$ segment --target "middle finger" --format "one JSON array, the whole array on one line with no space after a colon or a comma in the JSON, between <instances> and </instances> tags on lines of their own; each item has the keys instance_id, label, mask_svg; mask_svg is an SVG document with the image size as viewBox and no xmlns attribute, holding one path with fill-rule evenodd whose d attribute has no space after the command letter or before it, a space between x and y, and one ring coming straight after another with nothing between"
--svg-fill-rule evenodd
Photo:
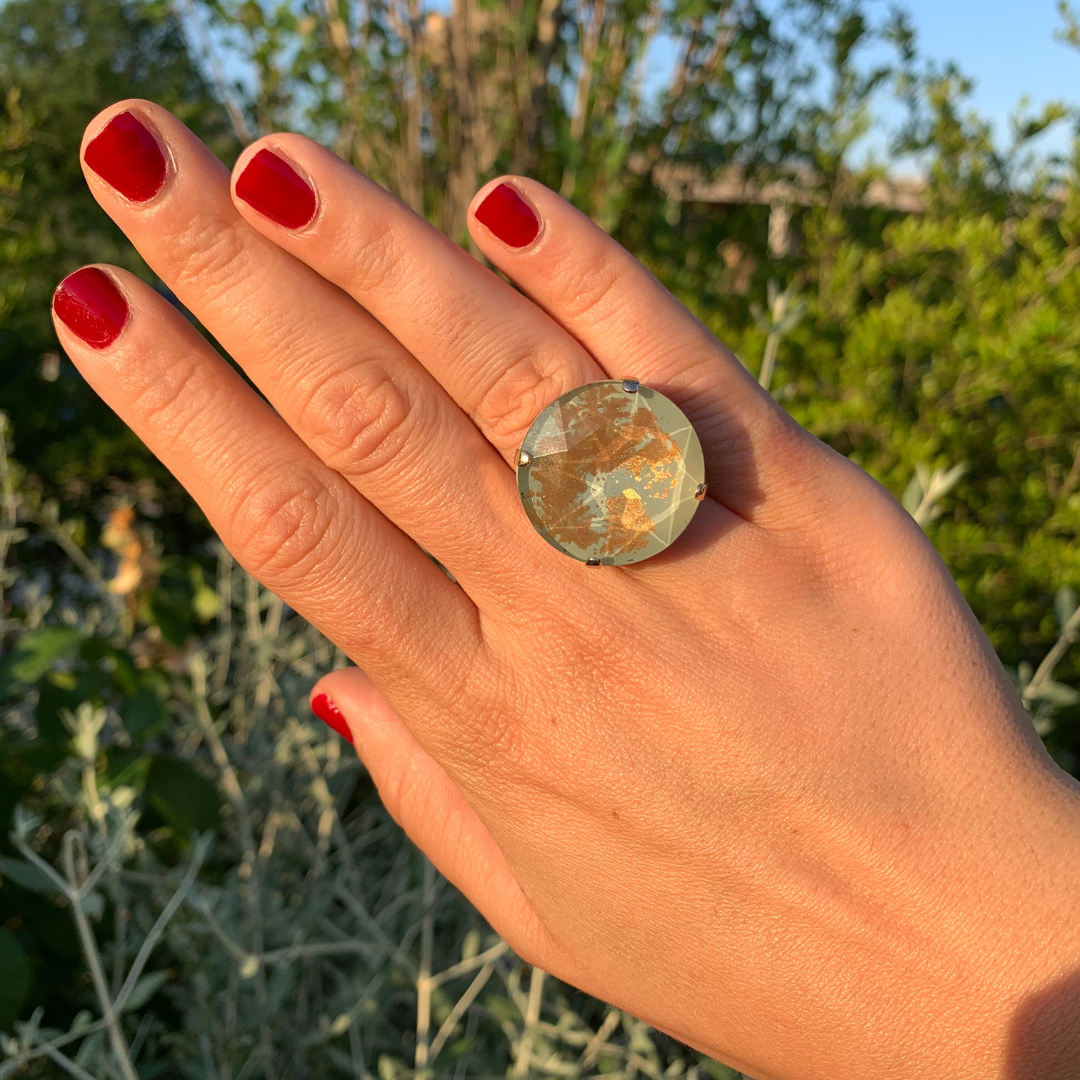
<instances>
[{"instance_id":1,"label":"middle finger","mask_svg":"<svg viewBox=\"0 0 1080 1080\"><path fill-rule=\"evenodd\" d=\"M273 134L247 148L234 166L236 207L251 225L353 297L377 318L434 376L508 462L514 462L528 428L545 407L567 392L592 381L637 376L633 371L606 373L593 356L552 318L387 191L308 138L294 134ZM507 208L516 218L515 236L526 244L537 236L538 220L523 204Z\"/></svg>"}]
</instances>

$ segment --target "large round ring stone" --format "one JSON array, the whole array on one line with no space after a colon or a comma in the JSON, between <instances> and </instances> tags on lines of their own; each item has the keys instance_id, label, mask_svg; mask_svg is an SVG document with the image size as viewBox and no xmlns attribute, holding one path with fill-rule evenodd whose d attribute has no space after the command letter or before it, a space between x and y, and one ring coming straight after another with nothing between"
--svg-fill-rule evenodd
<instances>
[{"instance_id":1,"label":"large round ring stone","mask_svg":"<svg viewBox=\"0 0 1080 1080\"><path fill-rule=\"evenodd\" d=\"M578 560L595 565L624 565L644 560L668 548L690 523L704 492L704 460L698 436L679 407L659 392L629 380L598 382L579 387L550 404L536 419L525 438L518 458L518 485L524 509L538 532L557 549Z\"/></svg>"}]
</instances>

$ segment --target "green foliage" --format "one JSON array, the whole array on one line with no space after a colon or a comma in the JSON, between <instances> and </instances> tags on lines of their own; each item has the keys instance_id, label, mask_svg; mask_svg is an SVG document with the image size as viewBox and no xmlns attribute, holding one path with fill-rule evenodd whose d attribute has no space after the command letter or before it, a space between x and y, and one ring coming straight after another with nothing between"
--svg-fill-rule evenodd
<instances>
[{"instance_id":1,"label":"green foliage","mask_svg":"<svg viewBox=\"0 0 1080 1080\"><path fill-rule=\"evenodd\" d=\"M58 354L47 305L55 281L83 262L111 261L154 279L89 197L76 158L83 128L98 109L123 96L147 96L174 110L226 160L253 134L284 126L310 130L464 243L464 208L479 185L502 170L528 172L561 191L648 263L810 430L877 476L929 532L1015 679L1036 728L1063 767L1080 768L1080 608L1080 378L1080 148L1066 162L1039 159L1031 141L1071 113L1059 103L1016 119L1008 148L965 106L966 82L956 70L923 65L903 16L875 21L860 0L786 0L782 3L525 0L457 3L454 15L399 1L321 5L224 0L167 5L156 0L14 0L0 7L0 406L12 412L25 473L7 454L7 428L0 422L0 1021L5 1075L114 1075L123 1069L102 1007L111 1000L119 1036L144 1077L232 1075L406 1077L554 1074L734 1079L738 1075L520 964L413 850L385 814L361 765L306 715L305 691L341 654L231 564L187 499ZM875 97L892 90L909 108L897 150L913 155L926 179L917 213L869 198L884 170L852 167L852 151L873 122ZM736 163L750 185L782 179L798 188L794 244L784 254L769 247L770 206L697 202L670 177L719 175ZM660 34L674 42L672 80L654 102L641 95L639 62ZM1064 4L1064 40L1080 44L1076 20ZM86 975L98 962L108 974L104 991Z\"/></svg>"},{"instance_id":2,"label":"green foliage","mask_svg":"<svg viewBox=\"0 0 1080 1080\"><path fill-rule=\"evenodd\" d=\"M29 959L15 936L6 931L0 931L0 1027L7 1028L12 1024L29 995L32 983L32 974Z\"/></svg>"},{"instance_id":3,"label":"green foliage","mask_svg":"<svg viewBox=\"0 0 1080 1080\"><path fill-rule=\"evenodd\" d=\"M0 695L6 696L13 691L33 684L57 661L76 651L81 641L81 636L78 631L70 627L55 626L38 628L23 635L16 648L0 661Z\"/></svg>"},{"instance_id":4,"label":"green foliage","mask_svg":"<svg viewBox=\"0 0 1080 1080\"><path fill-rule=\"evenodd\" d=\"M50 295L61 278L85 263L110 261L155 282L153 276L88 193L79 162L79 147L84 127L101 108L124 97L145 96L173 110L224 157L232 158L237 149L222 108L214 101L190 56L182 33L166 4L133 0L13 0L0 6L0 90L5 98L0 120L0 384L3 388L2 408L19 417L17 452L24 465L42 481L48 493L63 495L67 503L92 506L110 483L154 480L165 496L165 508L185 519L193 517L177 488L129 430L93 394L58 348L50 317Z\"/></svg>"},{"instance_id":5,"label":"green foliage","mask_svg":"<svg viewBox=\"0 0 1080 1080\"><path fill-rule=\"evenodd\" d=\"M148 805L158 813L177 839L187 841L192 835L216 829L220 822L221 802L215 785L195 771L187 762L164 756L157 756L145 760L148 767L142 785ZM116 782L134 779L132 767L128 763Z\"/></svg>"},{"instance_id":6,"label":"green foliage","mask_svg":"<svg viewBox=\"0 0 1080 1080\"><path fill-rule=\"evenodd\" d=\"M905 214L859 206L856 197L875 177L873 169L840 177L848 198L824 199L797 214L799 247L787 260L761 259L754 273L767 277L769 309L799 303L799 319L774 332L751 288L745 298L725 295L723 269L712 262L695 274L673 265L668 251L653 245L654 268L752 368L761 368L775 395L803 425L874 475L915 513L932 483L948 485L934 496L933 513L922 520L1000 655L1015 674L1038 665L1062 631L1054 615L1054 595L1080 586L1080 390L1080 271L1080 147L1069 161L1032 170L1027 148L1033 126L1020 125L1017 143L1006 152L993 147L982 122L963 119L956 86L928 77L914 127L928 133L923 212ZM1051 749L1068 769L1080 764L1080 708L1064 694L1057 694L1058 716L1039 724ZM1065 657L1060 673L1069 682L1080 676L1076 656ZM684 233L684 244L694 245L697 220ZM772 275L788 283L782 295Z\"/></svg>"}]
</instances>

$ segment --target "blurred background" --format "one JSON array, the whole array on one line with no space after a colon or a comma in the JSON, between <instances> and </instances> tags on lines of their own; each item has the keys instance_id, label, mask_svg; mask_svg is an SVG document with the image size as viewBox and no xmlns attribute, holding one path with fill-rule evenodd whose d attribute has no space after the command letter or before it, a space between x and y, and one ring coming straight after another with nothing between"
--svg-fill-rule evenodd
<instances>
[{"instance_id":1,"label":"blurred background","mask_svg":"<svg viewBox=\"0 0 1080 1080\"><path fill-rule=\"evenodd\" d=\"M0 6L0 882L0 1077L193 1078L576 1076L734 1078L737 1074L519 962L389 821L356 755L308 714L305 694L319 674L346 662L340 652L234 566L186 495L85 385L56 343L48 308L55 283L86 261L124 265L169 295L88 195L77 160L82 129L101 107L126 96L148 97L173 110L230 166L244 144L273 129L301 130L321 140L467 246L464 212L477 187L502 172L528 173L562 193L644 261L802 424L894 491L935 542L1021 692L1035 727L1062 768L1080 773L1080 608L1080 144L1077 140L1080 24L1068 4L914 0L906 8L865 0L126 0L5 0Z\"/></svg>"}]
</instances>

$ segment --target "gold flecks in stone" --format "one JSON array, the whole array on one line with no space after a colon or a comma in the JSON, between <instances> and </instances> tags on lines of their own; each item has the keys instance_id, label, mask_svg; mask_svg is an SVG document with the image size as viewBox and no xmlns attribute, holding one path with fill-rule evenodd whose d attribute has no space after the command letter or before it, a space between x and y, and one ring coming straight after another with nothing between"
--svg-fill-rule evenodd
<instances>
[{"instance_id":1,"label":"gold flecks in stone","mask_svg":"<svg viewBox=\"0 0 1080 1080\"><path fill-rule=\"evenodd\" d=\"M581 561L600 559L610 566L642 561L668 547L686 527L698 507L697 492L704 481L704 464L699 439L685 416L671 400L649 387L626 388L633 380L592 383L568 393L544 410L532 425L519 452L518 483L523 505L538 532L556 548Z\"/></svg>"}]
</instances>

